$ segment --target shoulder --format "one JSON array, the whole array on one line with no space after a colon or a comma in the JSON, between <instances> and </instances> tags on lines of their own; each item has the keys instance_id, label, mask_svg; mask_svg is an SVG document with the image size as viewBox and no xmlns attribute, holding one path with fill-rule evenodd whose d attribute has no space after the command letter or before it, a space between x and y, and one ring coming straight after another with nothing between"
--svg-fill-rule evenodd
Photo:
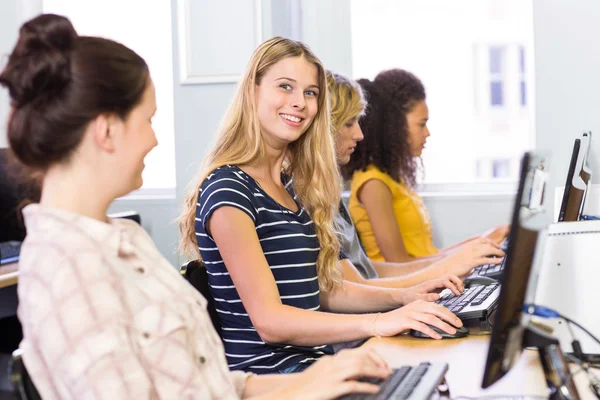
<instances>
[{"instance_id":1,"label":"shoulder","mask_svg":"<svg viewBox=\"0 0 600 400\"><path fill-rule=\"evenodd\" d=\"M252 193L252 183L249 177L237 166L228 166L230 165L218 168L211 172L203 182L201 186L199 194L200 198L203 198L219 189L228 188L238 191L247 195Z\"/></svg>"},{"instance_id":2,"label":"shoulder","mask_svg":"<svg viewBox=\"0 0 600 400\"><path fill-rule=\"evenodd\" d=\"M352 191L356 191L365 184L368 180L376 180L380 181L390 188L396 188L399 184L392 179L390 175L382 171L373 165L369 165L365 171L356 171L352 178Z\"/></svg>"}]
</instances>

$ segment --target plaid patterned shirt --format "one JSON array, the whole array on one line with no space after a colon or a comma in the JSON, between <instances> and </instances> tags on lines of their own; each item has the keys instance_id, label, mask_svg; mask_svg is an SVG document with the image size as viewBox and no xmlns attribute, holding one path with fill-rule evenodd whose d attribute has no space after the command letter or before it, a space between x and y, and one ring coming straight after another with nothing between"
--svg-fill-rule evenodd
<instances>
[{"instance_id":1,"label":"plaid patterned shirt","mask_svg":"<svg viewBox=\"0 0 600 400\"><path fill-rule=\"evenodd\" d=\"M33 204L23 210L28 234L23 246L19 265L20 275L18 289L20 303L18 313L23 328L24 338L21 344L25 364L39 392L45 400L58 399L240 399L248 375L241 372L230 372L227 367L222 342L214 330L206 309L206 300L180 276L174 268L162 257L145 231L132 220L115 220L105 223L82 216Z\"/></svg>"}]
</instances>

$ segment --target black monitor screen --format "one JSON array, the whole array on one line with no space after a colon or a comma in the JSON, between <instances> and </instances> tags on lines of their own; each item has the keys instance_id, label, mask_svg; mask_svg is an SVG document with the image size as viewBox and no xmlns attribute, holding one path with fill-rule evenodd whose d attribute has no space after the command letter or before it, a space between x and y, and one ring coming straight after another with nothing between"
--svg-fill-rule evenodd
<instances>
[{"instance_id":1,"label":"black monitor screen","mask_svg":"<svg viewBox=\"0 0 600 400\"><path fill-rule=\"evenodd\" d=\"M563 195L559 214L558 218L558 222L562 222L565 221L565 217L567 210L567 203L568 205L571 189L571 183L573 179L575 169L580 148L581 139L575 139L567 176Z\"/></svg>"},{"instance_id":2,"label":"black monitor screen","mask_svg":"<svg viewBox=\"0 0 600 400\"><path fill-rule=\"evenodd\" d=\"M506 254L505 271L500 277L501 287L498 305L494 319L491 338L482 385L483 388L487 388L507 373L521 353L522 338L524 329L521 323L521 312L529 281L539 231L546 227L549 221L542 203L544 196L548 174L548 161L546 157L533 153L526 153L522 160L519 186L514 208L508 248Z\"/></svg>"},{"instance_id":3,"label":"black monitor screen","mask_svg":"<svg viewBox=\"0 0 600 400\"><path fill-rule=\"evenodd\" d=\"M0 149L0 242L10 241L15 240L22 241L26 234L20 210L23 206L29 202L38 202L40 198L40 193L39 184L33 179L14 158L11 152L7 149Z\"/></svg>"},{"instance_id":4,"label":"black monitor screen","mask_svg":"<svg viewBox=\"0 0 600 400\"><path fill-rule=\"evenodd\" d=\"M589 152L591 145L591 131L583 134L582 140L585 145L583 156L583 161L581 170L580 175L582 181L585 186L583 197L580 206L578 216L578 220L582 219L583 210L584 212L585 203L591 184L591 178L592 176L591 169L588 164L589 160Z\"/></svg>"}]
</instances>

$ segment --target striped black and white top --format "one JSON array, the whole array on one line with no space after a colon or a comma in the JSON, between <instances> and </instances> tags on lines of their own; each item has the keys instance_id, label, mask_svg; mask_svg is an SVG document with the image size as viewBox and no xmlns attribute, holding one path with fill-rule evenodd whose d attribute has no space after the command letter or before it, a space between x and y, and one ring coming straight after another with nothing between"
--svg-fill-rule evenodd
<instances>
[{"instance_id":1,"label":"striped black and white top","mask_svg":"<svg viewBox=\"0 0 600 400\"><path fill-rule=\"evenodd\" d=\"M307 347L265 343L260 338L249 317L213 239L206 233L206 223L215 210L224 206L234 207L244 212L252 219L265 256L275 279L283 304L309 310L321 310L316 265L320 247L310 216L299 206L296 213L279 204L260 187L255 180L236 166L224 166L213 171L202 184L198 198L195 227L198 246L208 272L209 284L223 328L222 332L228 364L231 370L244 370L256 373L270 373L299 363L312 362L322 355L334 353L330 345ZM296 202L290 179L282 176L283 181Z\"/></svg>"}]
</instances>

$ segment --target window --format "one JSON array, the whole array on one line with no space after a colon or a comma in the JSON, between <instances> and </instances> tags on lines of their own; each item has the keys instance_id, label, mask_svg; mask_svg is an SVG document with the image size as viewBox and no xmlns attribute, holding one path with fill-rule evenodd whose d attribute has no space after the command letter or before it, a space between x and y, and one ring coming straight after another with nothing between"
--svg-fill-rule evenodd
<instances>
[{"instance_id":1,"label":"window","mask_svg":"<svg viewBox=\"0 0 600 400\"><path fill-rule=\"evenodd\" d=\"M524 46L519 46L519 67L520 89L520 100L522 106L527 106L526 87L526 77L525 62L526 64L525 55L525 50Z\"/></svg>"},{"instance_id":2,"label":"window","mask_svg":"<svg viewBox=\"0 0 600 400\"><path fill-rule=\"evenodd\" d=\"M69 18L80 35L92 35L105 37L122 43L140 54L148 63L157 95L157 112L153 119L153 124L159 144L146 156L143 188L175 188L174 133L173 76L171 20L171 4L167 1L153 1L149 2L113 0L92 1L70 0L43 0L43 11L63 15Z\"/></svg>"},{"instance_id":3,"label":"window","mask_svg":"<svg viewBox=\"0 0 600 400\"><path fill-rule=\"evenodd\" d=\"M491 106L503 106L504 104L503 97L504 99L504 56L505 50L503 47L493 46L489 48L489 63L490 85L490 102Z\"/></svg>"},{"instance_id":4,"label":"window","mask_svg":"<svg viewBox=\"0 0 600 400\"><path fill-rule=\"evenodd\" d=\"M527 82L532 82L533 13L531 0L503 2L495 0L351 0L351 37L352 77L373 79L380 71L392 68L400 68L413 72L421 79L426 88L430 119L428 123L431 134L423 155L425 172L420 182L428 184L463 183L518 180L518 164L523 152L532 148L534 136L533 123L533 90L527 91Z\"/></svg>"}]
</instances>

